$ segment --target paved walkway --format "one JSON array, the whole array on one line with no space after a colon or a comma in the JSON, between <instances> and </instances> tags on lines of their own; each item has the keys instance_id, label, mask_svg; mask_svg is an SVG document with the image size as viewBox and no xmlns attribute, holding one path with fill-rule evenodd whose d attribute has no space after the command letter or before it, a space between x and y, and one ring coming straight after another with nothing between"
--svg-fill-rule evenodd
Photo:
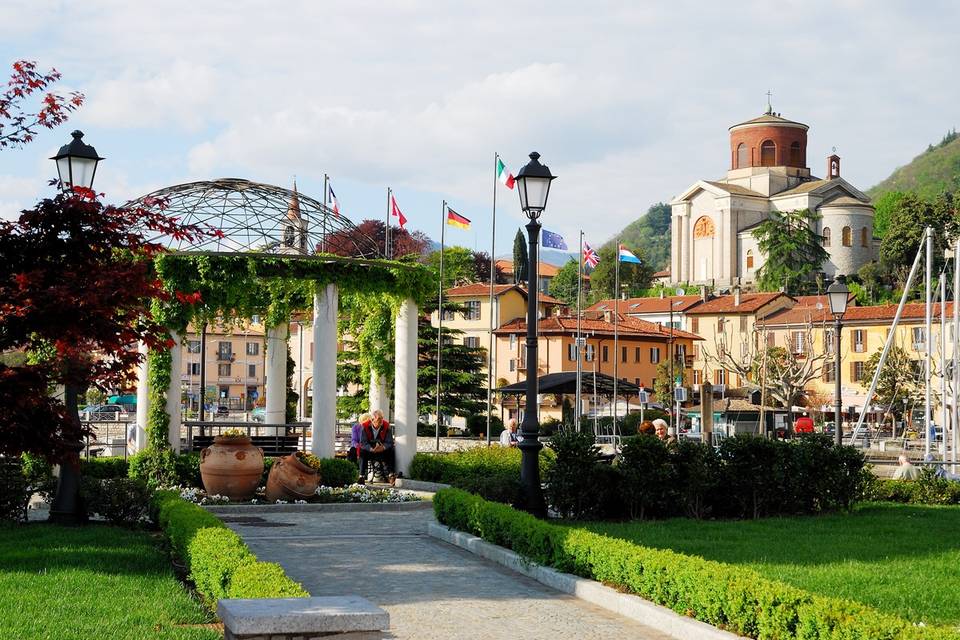
<instances>
[{"instance_id":1,"label":"paved walkway","mask_svg":"<svg viewBox=\"0 0 960 640\"><path fill-rule=\"evenodd\" d=\"M257 516L225 518L261 560L279 562L291 577L303 583L312 596L360 594L390 612L392 638L421 640L461 638L480 639L495 638L556 640L629 638L643 640L667 640L667 635L557 591L426 535L426 524L434 520L431 510L400 512L296 513L256 514Z\"/></svg>"}]
</instances>

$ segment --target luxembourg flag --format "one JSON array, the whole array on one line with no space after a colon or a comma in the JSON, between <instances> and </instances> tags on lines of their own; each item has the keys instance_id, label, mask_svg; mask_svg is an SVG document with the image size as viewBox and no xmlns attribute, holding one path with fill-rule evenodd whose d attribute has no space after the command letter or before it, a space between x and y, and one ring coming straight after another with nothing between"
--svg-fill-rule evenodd
<instances>
[{"instance_id":1,"label":"luxembourg flag","mask_svg":"<svg viewBox=\"0 0 960 640\"><path fill-rule=\"evenodd\" d=\"M619 244L619 261L623 263L629 263L642 264L641 260L624 246L623 244Z\"/></svg>"},{"instance_id":2,"label":"luxembourg flag","mask_svg":"<svg viewBox=\"0 0 960 640\"><path fill-rule=\"evenodd\" d=\"M339 217L340 212L339 203L337 198L332 188L332 185L328 185L328 189L331 205L332 203L332 209L336 217Z\"/></svg>"}]
</instances>

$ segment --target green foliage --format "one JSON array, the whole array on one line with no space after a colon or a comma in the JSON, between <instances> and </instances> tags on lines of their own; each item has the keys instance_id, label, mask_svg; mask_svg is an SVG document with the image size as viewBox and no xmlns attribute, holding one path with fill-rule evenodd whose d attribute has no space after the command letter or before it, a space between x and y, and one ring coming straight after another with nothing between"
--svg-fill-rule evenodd
<instances>
[{"instance_id":1,"label":"green foliage","mask_svg":"<svg viewBox=\"0 0 960 640\"><path fill-rule=\"evenodd\" d=\"M939 144L928 146L927 150L916 157L909 163L896 169L889 177L867 191L869 196L878 202L889 192L910 192L924 198L932 198L945 191L955 191L960 189L960 141L956 140L955 131L946 134Z\"/></svg>"},{"instance_id":2,"label":"green foliage","mask_svg":"<svg viewBox=\"0 0 960 640\"><path fill-rule=\"evenodd\" d=\"M550 295L563 301L569 305L575 307L577 298L578 288L579 264L577 260L571 259L560 268L556 276L550 281L549 290Z\"/></svg>"},{"instance_id":3,"label":"green foliage","mask_svg":"<svg viewBox=\"0 0 960 640\"><path fill-rule=\"evenodd\" d=\"M518 228L517 233L514 238L513 251L514 282L518 284L527 281L528 277L529 263L529 258L527 248L527 240L522 230Z\"/></svg>"},{"instance_id":4,"label":"green foliage","mask_svg":"<svg viewBox=\"0 0 960 640\"><path fill-rule=\"evenodd\" d=\"M907 399L914 403L923 401L925 390L923 385L916 377L909 374L915 371L919 361L912 359L902 347L892 346L888 354L879 378L876 390L875 401L879 406L891 406L896 412L899 399ZM882 346L869 357L864 366L864 374L860 384L864 389L868 389L876 372L882 353Z\"/></svg>"},{"instance_id":5,"label":"green foliage","mask_svg":"<svg viewBox=\"0 0 960 640\"><path fill-rule=\"evenodd\" d=\"M217 601L222 598L308 597L308 592L277 569L277 565L258 561L238 535L228 529L220 520L197 505L184 501L174 492L160 491L155 494L153 504L157 522L170 540L174 554L184 562L199 594L209 608L215 610Z\"/></svg>"},{"instance_id":6,"label":"green foliage","mask_svg":"<svg viewBox=\"0 0 960 640\"><path fill-rule=\"evenodd\" d=\"M485 412L468 415L466 419L466 423L467 431L476 437L481 437L486 434L487 426L487 414ZM504 428L503 422L498 416L490 415L490 424L491 438L497 438Z\"/></svg>"},{"instance_id":7,"label":"green foliage","mask_svg":"<svg viewBox=\"0 0 960 640\"><path fill-rule=\"evenodd\" d=\"M777 291L783 286L789 294L802 294L816 290L815 277L829 256L821 243L821 238L814 230L821 215L806 209L786 212L772 212L770 217L762 222L754 229L753 234L766 259L763 265L758 271L758 286L765 291Z\"/></svg>"},{"instance_id":8,"label":"green foliage","mask_svg":"<svg viewBox=\"0 0 960 640\"><path fill-rule=\"evenodd\" d=\"M296 369L296 364L291 354L290 346L288 343L286 358L286 391L285 414L285 423L290 424L296 422L298 417L299 396L298 387L294 380Z\"/></svg>"},{"instance_id":9,"label":"green foliage","mask_svg":"<svg viewBox=\"0 0 960 640\"><path fill-rule=\"evenodd\" d=\"M670 362L669 358L657 363L656 372L656 377L653 383L654 392L658 401L666 406L673 402L672 398L673 396L672 390L676 385L676 377L681 376L681 386L689 386L689 382L690 370L686 367L678 364L673 367L673 378L671 378ZM658 416L646 418L652 420Z\"/></svg>"},{"instance_id":10,"label":"green foliage","mask_svg":"<svg viewBox=\"0 0 960 640\"><path fill-rule=\"evenodd\" d=\"M564 518L583 519L594 517L606 518L612 515L602 511L611 502L604 497L607 493L618 488L616 480L611 484L610 479L617 477L606 472L611 466L600 463L600 450L595 444L594 436L589 433L569 430L557 434L550 440L549 447L556 455L556 460L543 479L546 484L545 497L550 507Z\"/></svg>"},{"instance_id":11,"label":"green foliage","mask_svg":"<svg viewBox=\"0 0 960 640\"><path fill-rule=\"evenodd\" d=\"M319 475L321 484L330 487L341 487L348 486L357 480L357 469L355 465L346 459L329 458L325 458L320 460L321 464Z\"/></svg>"},{"instance_id":12,"label":"green foliage","mask_svg":"<svg viewBox=\"0 0 960 640\"><path fill-rule=\"evenodd\" d=\"M0 522L7 521L19 522L26 519L27 506L29 502L30 494L28 481L19 458L0 458Z\"/></svg>"},{"instance_id":13,"label":"green foliage","mask_svg":"<svg viewBox=\"0 0 960 640\"><path fill-rule=\"evenodd\" d=\"M168 448L163 449L147 448L129 458L129 478L144 480L150 488L156 489L161 487L176 486L179 482L176 465L176 455Z\"/></svg>"},{"instance_id":14,"label":"green foliage","mask_svg":"<svg viewBox=\"0 0 960 640\"><path fill-rule=\"evenodd\" d=\"M411 463L409 476L414 479L448 484L479 493L496 501L514 502L519 495L519 487L521 452L515 447L506 448L494 447L480 447L449 453L416 453ZM550 449L540 451L539 461L541 477L545 477L554 463L555 456Z\"/></svg>"},{"instance_id":15,"label":"green foliage","mask_svg":"<svg viewBox=\"0 0 960 640\"><path fill-rule=\"evenodd\" d=\"M622 591L635 594L680 613L740 635L755 638L827 638L945 639L955 635L942 628L915 626L907 620L850 601L816 595L764 577L750 568L732 566L667 550L655 549L578 528L564 527L539 520L530 515L455 489L444 489L436 494L433 502L436 518L443 524L478 536L491 543L509 548L529 560L601 582Z\"/></svg>"},{"instance_id":16,"label":"green foliage","mask_svg":"<svg viewBox=\"0 0 960 640\"><path fill-rule=\"evenodd\" d=\"M441 357L440 411L445 416L468 416L481 412L485 406L486 396L486 376L481 372L486 360L486 350L481 347L470 347L462 343L462 331L443 327L443 347ZM430 319L422 316L419 320L418 337L418 364L417 373L419 414L424 415L436 413L437 351L437 329L431 326Z\"/></svg>"},{"instance_id":17,"label":"green foliage","mask_svg":"<svg viewBox=\"0 0 960 640\"><path fill-rule=\"evenodd\" d=\"M33 487L37 487L52 480L53 478L53 465L48 461L42 457L34 454L25 453L21 455L22 474L26 477L29 484Z\"/></svg>"},{"instance_id":18,"label":"green foliage","mask_svg":"<svg viewBox=\"0 0 960 640\"><path fill-rule=\"evenodd\" d=\"M474 252L464 247L458 246L445 246L443 250L443 284L444 290L454 287L474 282L483 281L477 269L477 263ZM427 256L426 264L439 276L440 252L438 249Z\"/></svg>"},{"instance_id":19,"label":"green foliage","mask_svg":"<svg viewBox=\"0 0 960 640\"><path fill-rule=\"evenodd\" d=\"M147 374L148 386L149 408L147 418L147 447L158 450L169 449L169 431L170 417L166 411L166 394L170 383L172 363L170 349L152 351L148 360ZM154 303L155 309L160 305Z\"/></svg>"},{"instance_id":20,"label":"green foliage","mask_svg":"<svg viewBox=\"0 0 960 640\"><path fill-rule=\"evenodd\" d=\"M600 264L590 272L591 282L591 297L594 301L619 297L615 295L617 252L616 242L605 244L599 251ZM621 289L621 293L625 291L628 297L633 297L638 295L644 290L650 287L654 270L642 249L626 242L622 242L641 260L641 264L629 263L621 263L619 277Z\"/></svg>"},{"instance_id":21,"label":"green foliage","mask_svg":"<svg viewBox=\"0 0 960 640\"><path fill-rule=\"evenodd\" d=\"M960 482L952 481L937 476L934 470L929 468L921 469L920 477L914 481L872 478L864 490L864 499L874 501L894 502L908 504L943 505L960 505Z\"/></svg>"},{"instance_id":22,"label":"green foliage","mask_svg":"<svg viewBox=\"0 0 960 640\"><path fill-rule=\"evenodd\" d=\"M86 506L88 515L99 515L115 526L138 527L147 516L152 493L144 481L122 477L99 479L84 476L80 494Z\"/></svg>"},{"instance_id":23,"label":"green foliage","mask_svg":"<svg viewBox=\"0 0 960 640\"><path fill-rule=\"evenodd\" d=\"M667 514L670 507L669 498L671 488L676 484L675 470L670 460L670 453L665 443L658 438L648 435L640 435L625 439L619 463L619 468L623 476L622 495L626 506L631 517L641 519Z\"/></svg>"},{"instance_id":24,"label":"green foliage","mask_svg":"<svg viewBox=\"0 0 960 640\"><path fill-rule=\"evenodd\" d=\"M650 206L645 214L625 227L618 235L622 242L641 251L654 271L668 268L670 259L671 217L671 208L669 204L660 202Z\"/></svg>"},{"instance_id":25,"label":"green foliage","mask_svg":"<svg viewBox=\"0 0 960 640\"><path fill-rule=\"evenodd\" d=\"M885 237L892 219L895 211L899 208L903 199L908 193L901 191L892 191L884 193L873 200L875 211L873 232L875 237L881 238Z\"/></svg>"},{"instance_id":26,"label":"green foliage","mask_svg":"<svg viewBox=\"0 0 960 640\"><path fill-rule=\"evenodd\" d=\"M934 255L933 268L935 273L939 272L943 263L943 254L950 241L958 233L958 221L955 210L956 204L952 193L942 193L929 198L924 198L913 193L904 195L892 211L888 230L881 244L880 251L880 260L883 267L892 273L898 286L903 287L927 226L931 226L935 230L934 239Z\"/></svg>"},{"instance_id":27,"label":"green foliage","mask_svg":"<svg viewBox=\"0 0 960 640\"><path fill-rule=\"evenodd\" d=\"M81 459L80 464L81 476L85 478L104 479L127 478L129 474L129 465L127 460L122 457L105 457L101 458Z\"/></svg>"},{"instance_id":28,"label":"green foliage","mask_svg":"<svg viewBox=\"0 0 960 640\"><path fill-rule=\"evenodd\" d=\"M721 470L720 459L715 448L706 444L684 439L677 442L672 452L671 460L675 477L679 479L676 489L676 500L685 516L697 519L704 519L712 513L716 499L716 493L721 483Z\"/></svg>"}]
</instances>

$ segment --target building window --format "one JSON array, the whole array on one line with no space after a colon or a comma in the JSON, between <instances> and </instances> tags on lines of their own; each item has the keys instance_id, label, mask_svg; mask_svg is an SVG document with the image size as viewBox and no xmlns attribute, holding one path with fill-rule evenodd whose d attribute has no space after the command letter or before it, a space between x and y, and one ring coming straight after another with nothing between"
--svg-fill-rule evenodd
<instances>
[{"instance_id":1,"label":"building window","mask_svg":"<svg viewBox=\"0 0 960 640\"><path fill-rule=\"evenodd\" d=\"M694 370L692 373L692 381L693 385L699 385L701 382L701 372L698 370Z\"/></svg>"},{"instance_id":2,"label":"building window","mask_svg":"<svg viewBox=\"0 0 960 640\"><path fill-rule=\"evenodd\" d=\"M512 372L516 371L516 360L514 359L510 359L509 362L509 371Z\"/></svg>"},{"instance_id":3,"label":"building window","mask_svg":"<svg viewBox=\"0 0 960 640\"><path fill-rule=\"evenodd\" d=\"M514 349L516 344L517 338L516 334L511 334L509 337L509 342L510 350Z\"/></svg>"},{"instance_id":4,"label":"building window","mask_svg":"<svg viewBox=\"0 0 960 640\"><path fill-rule=\"evenodd\" d=\"M799 142L792 142L790 149L790 165L797 167L801 166L802 161L801 156L801 147Z\"/></svg>"},{"instance_id":5,"label":"building window","mask_svg":"<svg viewBox=\"0 0 960 640\"><path fill-rule=\"evenodd\" d=\"M256 373L256 365L254 364L249 364L248 367L248 377L253 378L255 378L257 374Z\"/></svg>"},{"instance_id":6,"label":"building window","mask_svg":"<svg viewBox=\"0 0 960 640\"><path fill-rule=\"evenodd\" d=\"M725 385L727 376L726 375L726 371L722 369L714 370L714 383L718 385Z\"/></svg>"},{"instance_id":7,"label":"building window","mask_svg":"<svg viewBox=\"0 0 960 640\"><path fill-rule=\"evenodd\" d=\"M465 302L464 320L480 320L481 316L480 305L480 301L474 300Z\"/></svg>"},{"instance_id":8,"label":"building window","mask_svg":"<svg viewBox=\"0 0 960 640\"><path fill-rule=\"evenodd\" d=\"M806 354L806 333L803 331L793 331L791 334L791 349L794 354Z\"/></svg>"},{"instance_id":9,"label":"building window","mask_svg":"<svg viewBox=\"0 0 960 640\"><path fill-rule=\"evenodd\" d=\"M824 227L822 234L822 247L831 247L831 231L829 227Z\"/></svg>"},{"instance_id":10,"label":"building window","mask_svg":"<svg viewBox=\"0 0 960 640\"><path fill-rule=\"evenodd\" d=\"M740 143L737 147L736 154L737 152L737 159L736 168L745 168L749 166L749 149L745 143Z\"/></svg>"},{"instance_id":11,"label":"building window","mask_svg":"<svg viewBox=\"0 0 960 640\"><path fill-rule=\"evenodd\" d=\"M748 330L748 320L749 320L748 316L740 316L740 332L745 334Z\"/></svg>"},{"instance_id":12,"label":"building window","mask_svg":"<svg viewBox=\"0 0 960 640\"><path fill-rule=\"evenodd\" d=\"M771 140L765 140L761 145L761 166L775 166L776 162L776 144Z\"/></svg>"},{"instance_id":13,"label":"building window","mask_svg":"<svg viewBox=\"0 0 960 640\"><path fill-rule=\"evenodd\" d=\"M724 332L725 322L726 319L722 317L720 317L717 321L717 332L720 333Z\"/></svg>"},{"instance_id":14,"label":"building window","mask_svg":"<svg viewBox=\"0 0 960 640\"><path fill-rule=\"evenodd\" d=\"M850 226L845 226L842 230L842 245L846 247L852 246L852 232Z\"/></svg>"},{"instance_id":15,"label":"building window","mask_svg":"<svg viewBox=\"0 0 960 640\"><path fill-rule=\"evenodd\" d=\"M868 236L868 228L864 226L861 230L861 247L869 247Z\"/></svg>"},{"instance_id":16,"label":"building window","mask_svg":"<svg viewBox=\"0 0 960 640\"><path fill-rule=\"evenodd\" d=\"M690 324L691 330L694 334L699 332L699 319L695 317L690 319Z\"/></svg>"},{"instance_id":17,"label":"building window","mask_svg":"<svg viewBox=\"0 0 960 640\"><path fill-rule=\"evenodd\" d=\"M641 359L641 347L635 347L635 353L634 362L636 363L640 363Z\"/></svg>"},{"instance_id":18,"label":"building window","mask_svg":"<svg viewBox=\"0 0 960 640\"><path fill-rule=\"evenodd\" d=\"M188 364L188 375L193 375L200 376L200 362L193 362Z\"/></svg>"},{"instance_id":19,"label":"building window","mask_svg":"<svg viewBox=\"0 0 960 640\"><path fill-rule=\"evenodd\" d=\"M925 327L912 327L912 345L914 350L920 351L925 349Z\"/></svg>"},{"instance_id":20,"label":"building window","mask_svg":"<svg viewBox=\"0 0 960 640\"><path fill-rule=\"evenodd\" d=\"M594 345L587 344L585 347L585 361L594 361Z\"/></svg>"},{"instance_id":21,"label":"building window","mask_svg":"<svg viewBox=\"0 0 960 640\"><path fill-rule=\"evenodd\" d=\"M199 340L187 340L187 353L198 354L200 353L201 344Z\"/></svg>"},{"instance_id":22,"label":"building window","mask_svg":"<svg viewBox=\"0 0 960 640\"><path fill-rule=\"evenodd\" d=\"M455 319L455 312L448 309L444 309L441 314L442 320L447 321L451 321Z\"/></svg>"},{"instance_id":23,"label":"building window","mask_svg":"<svg viewBox=\"0 0 960 640\"><path fill-rule=\"evenodd\" d=\"M231 375L231 364L227 363L219 363L218 366L218 376L223 377L227 377Z\"/></svg>"},{"instance_id":24,"label":"building window","mask_svg":"<svg viewBox=\"0 0 960 640\"><path fill-rule=\"evenodd\" d=\"M604 345L602 349L602 361L604 362L609 362L608 346Z\"/></svg>"},{"instance_id":25,"label":"building window","mask_svg":"<svg viewBox=\"0 0 960 640\"><path fill-rule=\"evenodd\" d=\"M232 342L219 342L217 351L219 359L228 360L232 358Z\"/></svg>"},{"instance_id":26,"label":"building window","mask_svg":"<svg viewBox=\"0 0 960 640\"><path fill-rule=\"evenodd\" d=\"M686 345L680 344L674 344L675 352L675 356L676 360L683 362L686 358Z\"/></svg>"},{"instance_id":27,"label":"building window","mask_svg":"<svg viewBox=\"0 0 960 640\"><path fill-rule=\"evenodd\" d=\"M479 348L480 344L479 337L468 337L464 338L464 345L469 348Z\"/></svg>"},{"instance_id":28,"label":"building window","mask_svg":"<svg viewBox=\"0 0 960 640\"><path fill-rule=\"evenodd\" d=\"M746 255L746 269L751 272L754 268L754 256L752 250L748 249Z\"/></svg>"},{"instance_id":29,"label":"building window","mask_svg":"<svg viewBox=\"0 0 960 640\"><path fill-rule=\"evenodd\" d=\"M250 356L255 356L259 355L259 350L260 344L257 342L246 342L246 354Z\"/></svg>"},{"instance_id":30,"label":"building window","mask_svg":"<svg viewBox=\"0 0 960 640\"><path fill-rule=\"evenodd\" d=\"M628 348L624 346L625 347L621 347L621 362L625 363L627 362Z\"/></svg>"},{"instance_id":31,"label":"building window","mask_svg":"<svg viewBox=\"0 0 960 640\"><path fill-rule=\"evenodd\" d=\"M861 353L866 352L866 331L862 329L857 329L852 331L853 339L854 352Z\"/></svg>"},{"instance_id":32,"label":"building window","mask_svg":"<svg viewBox=\"0 0 960 640\"><path fill-rule=\"evenodd\" d=\"M851 362L851 382L861 382L864 378L864 367L865 363L863 361Z\"/></svg>"},{"instance_id":33,"label":"building window","mask_svg":"<svg viewBox=\"0 0 960 640\"><path fill-rule=\"evenodd\" d=\"M568 361L576 361L577 357L577 348L575 343L569 343L568 346Z\"/></svg>"},{"instance_id":34,"label":"building window","mask_svg":"<svg viewBox=\"0 0 960 640\"><path fill-rule=\"evenodd\" d=\"M823 335L823 347L824 353L834 353L834 329L825 329Z\"/></svg>"},{"instance_id":35,"label":"building window","mask_svg":"<svg viewBox=\"0 0 960 640\"><path fill-rule=\"evenodd\" d=\"M823 368L823 378L825 383L831 383L835 381L834 372L834 362L830 361L824 363Z\"/></svg>"},{"instance_id":36,"label":"building window","mask_svg":"<svg viewBox=\"0 0 960 640\"><path fill-rule=\"evenodd\" d=\"M660 361L660 347L650 347L650 364L658 364Z\"/></svg>"}]
</instances>

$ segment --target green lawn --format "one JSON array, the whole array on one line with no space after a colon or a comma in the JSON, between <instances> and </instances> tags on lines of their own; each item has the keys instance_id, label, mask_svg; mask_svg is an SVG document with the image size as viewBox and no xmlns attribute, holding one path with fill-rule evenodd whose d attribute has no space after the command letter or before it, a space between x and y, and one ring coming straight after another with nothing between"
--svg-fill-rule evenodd
<instances>
[{"instance_id":1,"label":"green lawn","mask_svg":"<svg viewBox=\"0 0 960 640\"><path fill-rule=\"evenodd\" d=\"M583 526L606 535L627 539L648 547L663 548L726 563L748 566L766 576L815 593L848 598L919 623L960 624L960 507L916 506L885 504L869 504L858 507L853 513L814 517L774 518L755 521L699 521L680 519L656 522L592 523Z\"/></svg>"},{"instance_id":2,"label":"green lawn","mask_svg":"<svg viewBox=\"0 0 960 640\"><path fill-rule=\"evenodd\" d=\"M211 622L210 618L175 578L168 558L158 547L158 539L149 534L100 525L72 528L36 523L22 526L0 526L0 638L35 639L43 638L89 640L93 638L131 639L154 638L169 640L213 640L223 635L210 628L187 626Z\"/></svg>"}]
</instances>

